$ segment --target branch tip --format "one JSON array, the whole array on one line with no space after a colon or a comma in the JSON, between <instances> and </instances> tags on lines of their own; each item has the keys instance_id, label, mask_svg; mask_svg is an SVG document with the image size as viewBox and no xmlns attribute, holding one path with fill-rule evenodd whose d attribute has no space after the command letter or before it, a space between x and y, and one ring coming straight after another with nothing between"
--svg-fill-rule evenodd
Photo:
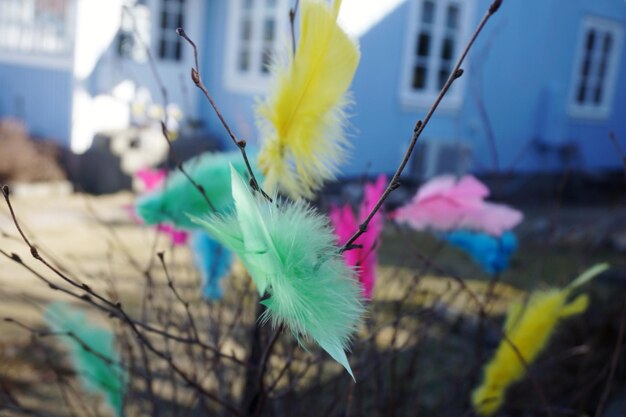
<instances>
[{"instance_id":1,"label":"branch tip","mask_svg":"<svg viewBox=\"0 0 626 417\"><path fill-rule=\"evenodd\" d=\"M10 190L8 185L4 184L2 188L2 192L5 198L8 198L10 194Z\"/></svg>"},{"instance_id":2,"label":"branch tip","mask_svg":"<svg viewBox=\"0 0 626 417\"><path fill-rule=\"evenodd\" d=\"M489 14L491 15L497 12L503 2L503 0L494 0L494 1L489 8Z\"/></svg>"}]
</instances>

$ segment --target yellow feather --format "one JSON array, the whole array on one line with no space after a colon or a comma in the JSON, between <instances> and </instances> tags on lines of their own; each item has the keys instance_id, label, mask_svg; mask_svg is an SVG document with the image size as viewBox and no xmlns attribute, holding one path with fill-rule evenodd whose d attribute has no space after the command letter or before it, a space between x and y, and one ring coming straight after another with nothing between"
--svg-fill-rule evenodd
<instances>
[{"instance_id":1,"label":"yellow feather","mask_svg":"<svg viewBox=\"0 0 626 417\"><path fill-rule=\"evenodd\" d=\"M561 319L584 312L588 305L588 296L580 295L572 301L568 302L571 291L583 282L588 281L606 269L606 265L592 267L571 285L561 290L555 289L539 292L532 294L525 309L518 303L513 303L509 310L504 328L507 338L503 338L491 361L485 366L483 383L473 392L472 401L474 408L478 415L485 417L492 416L504 402L506 391L510 385L520 380L524 377L526 366L534 361L547 344L557 325Z\"/></svg>"},{"instance_id":2,"label":"yellow feather","mask_svg":"<svg viewBox=\"0 0 626 417\"><path fill-rule=\"evenodd\" d=\"M263 139L262 149L259 155L259 164L266 177L265 186L271 190L277 188L294 198L301 196L310 198L325 180L334 178L339 165L345 158L347 143L344 131L346 121L345 108L348 103L346 93L351 83L360 59L359 47L338 25L336 20L341 1L336 1L332 6L323 1L315 0L304 0L301 9L301 34L294 57L290 57L283 63L277 63L272 70L275 84L272 92L266 100L258 105L257 112Z\"/></svg>"}]
</instances>

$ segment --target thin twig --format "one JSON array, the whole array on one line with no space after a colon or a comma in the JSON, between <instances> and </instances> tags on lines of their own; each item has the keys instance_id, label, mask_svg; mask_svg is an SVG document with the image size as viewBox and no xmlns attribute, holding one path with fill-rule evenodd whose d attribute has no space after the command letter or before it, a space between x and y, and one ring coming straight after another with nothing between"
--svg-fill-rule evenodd
<instances>
[{"instance_id":1,"label":"thin twig","mask_svg":"<svg viewBox=\"0 0 626 417\"><path fill-rule=\"evenodd\" d=\"M198 52L197 45L193 42L182 28L178 28L176 31L177 34L188 42L193 49L195 66L191 70L191 77L196 87L200 89L209 102L214 111L233 142L237 146L240 151L250 176L250 184L253 190L261 193L269 202L273 202L272 198L260 187L248 158L246 151L247 142L244 140L238 140L234 133L219 110L216 104L203 83L199 67Z\"/></svg>"},{"instance_id":2,"label":"thin twig","mask_svg":"<svg viewBox=\"0 0 626 417\"><path fill-rule=\"evenodd\" d=\"M295 17L296 17L299 5L299 0L295 0L295 2L294 6L290 9L289 14L290 28L291 32L292 48L293 55L295 56L296 52L296 48L295 27Z\"/></svg>"}]
</instances>

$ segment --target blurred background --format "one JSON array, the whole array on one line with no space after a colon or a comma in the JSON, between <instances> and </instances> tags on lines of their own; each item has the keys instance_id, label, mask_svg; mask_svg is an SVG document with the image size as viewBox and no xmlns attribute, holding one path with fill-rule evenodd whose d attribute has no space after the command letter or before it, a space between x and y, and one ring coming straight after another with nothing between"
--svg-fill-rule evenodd
<instances>
[{"instance_id":1,"label":"blurred background","mask_svg":"<svg viewBox=\"0 0 626 417\"><path fill-rule=\"evenodd\" d=\"M610 262L613 268L593 283L591 309L569 322L548 347L543 359L515 389L501 415L626 416L626 363L623 359L626 274L626 4L625 0L508 0L478 39L464 66L465 73L452 87L421 138L398 188L386 203L385 214L407 203L421 184L442 174L475 175L491 189L490 199L515 206L525 214L516 232L520 243L507 269L493 277L465 254L432 234L410 230L388 219L379 242L378 281L367 322L355 342L353 358L360 382L356 385L319 354L312 359L286 334L280 337L268 369L264 405L250 408L249 373L203 356L206 351L166 345L184 358L186 370L206 366L204 384L231 403L243 402L246 415L471 415L470 392L480 380L481 366L500 341L499 330L509 301L524 299L532 290L564 285L595 262ZM127 209L146 188L137 173L168 168L207 151L235 150L209 103L189 78L194 62L193 49L174 31L181 26L196 44L203 81L236 135L255 149L260 144L253 105L271 89L270 64L283 50L292 48L289 12L296 2L285 0L0 0L0 183L10 185L15 208L29 237L65 272L100 289L146 323L177 323L176 332L189 332L189 315L177 302L180 294L190 301L207 339L244 360L251 355L251 339L267 345L272 338L271 328L254 335L256 297L241 268L233 267L220 304L203 302L191 247L174 245L148 227L135 224ZM490 2L486 0L344 0L338 21L360 44L362 58L352 85L349 126L350 158L338 178L318 194L314 204L324 212L338 204L359 205L364 182L381 174L392 176L406 150L416 121L424 117ZM6 321L0 327L0 415L81 416L107 414L95 405L81 403L76 382L54 341L41 337L43 304L62 297L10 256L16 254L38 273L48 277L51 271L34 262L16 230L7 207L1 205L0 222L0 316L28 324L25 328ZM128 395L129 415L152 415L161 406L164 415L231 415L227 408L201 402L198 391L167 371L162 358L144 352L142 357L155 361L155 376L141 376ZM181 290L174 294L154 254L164 251ZM119 338L132 346L133 334L115 326ZM162 121L170 132L171 148L162 134Z\"/></svg>"}]
</instances>

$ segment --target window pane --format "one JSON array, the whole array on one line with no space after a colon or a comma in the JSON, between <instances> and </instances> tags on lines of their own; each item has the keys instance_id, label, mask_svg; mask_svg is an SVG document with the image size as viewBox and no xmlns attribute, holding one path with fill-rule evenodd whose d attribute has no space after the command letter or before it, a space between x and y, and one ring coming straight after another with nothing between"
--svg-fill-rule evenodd
<instances>
[{"instance_id":1,"label":"window pane","mask_svg":"<svg viewBox=\"0 0 626 417\"><path fill-rule=\"evenodd\" d=\"M175 43L175 59L178 61L180 61L182 57L182 41L181 43L178 39Z\"/></svg>"},{"instance_id":2,"label":"window pane","mask_svg":"<svg viewBox=\"0 0 626 417\"><path fill-rule=\"evenodd\" d=\"M160 27L161 29L165 29L169 26L167 26L168 14L164 9L162 12L161 10L160 23Z\"/></svg>"},{"instance_id":3,"label":"window pane","mask_svg":"<svg viewBox=\"0 0 626 417\"><path fill-rule=\"evenodd\" d=\"M241 28L241 39L245 41L247 41L251 39L252 35L252 24L251 20L248 18L243 20Z\"/></svg>"},{"instance_id":4,"label":"window pane","mask_svg":"<svg viewBox=\"0 0 626 417\"><path fill-rule=\"evenodd\" d=\"M611 33L607 33L605 36L604 40L603 49L604 53L607 54L610 52L612 45L612 37Z\"/></svg>"},{"instance_id":5,"label":"window pane","mask_svg":"<svg viewBox=\"0 0 626 417\"><path fill-rule=\"evenodd\" d=\"M426 57L430 55L429 48L430 50L430 38L431 38L429 33L426 33L422 32L424 33L419 34L418 38L417 55L420 56Z\"/></svg>"},{"instance_id":6,"label":"window pane","mask_svg":"<svg viewBox=\"0 0 626 417\"><path fill-rule=\"evenodd\" d=\"M586 91L586 87L584 82L582 82L579 87L578 90L577 99L578 103L583 104L585 101Z\"/></svg>"},{"instance_id":7,"label":"window pane","mask_svg":"<svg viewBox=\"0 0 626 417\"><path fill-rule=\"evenodd\" d=\"M272 51L271 47L266 47L263 49L261 67L261 72L265 74L269 73L269 69L271 64L272 56Z\"/></svg>"},{"instance_id":8,"label":"window pane","mask_svg":"<svg viewBox=\"0 0 626 417\"><path fill-rule=\"evenodd\" d=\"M266 5L268 8L272 8L276 7L277 1L278 0L266 0Z\"/></svg>"},{"instance_id":9,"label":"window pane","mask_svg":"<svg viewBox=\"0 0 626 417\"><path fill-rule=\"evenodd\" d=\"M275 23L274 19L270 18L267 18L264 23L264 32L263 39L266 41L273 41L275 36Z\"/></svg>"},{"instance_id":10,"label":"window pane","mask_svg":"<svg viewBox=\"0 0 626 417\"><path fill-rule=\"evenodd\" d=\"M166 40L162 39L161 39L159 43L159 57L162 58L167 58L167 44Z\"/></svg>"},{"instance_id":11,"label":"window pane","mask_svg":"<svg viewBox=\"0 0 626 417\"><path fill-rule=\"evenodd\" d=\"M253 0L244 0L243 2L243 6L244 10L247 10L252 9L253 5Z\"/></svg>"},{"instance_id":12,"label":"window pane","mask_svg":"<svg viewBox=\"0 0 626 417\"><path fill-rule=\"evenodd\" d=\"M432 24L434 21L435 8L435 4L432 0L428 0L423 2L422 13L422 22L428 24Z\"/></svg>"},{"instance_id":13,"label":"window pane","mask_svg":"<svg viewBox=\"0 0 626 417\"><path fill-rule=\"evenodd\" d=\"M588 32L587 36L586 49L589 51L593 49L595 40L595 32L593 29Z\"/></svg>"},{"instance_id":14,"label":"window pane","mask_svg":"<svg viewBox=\"0 0 626 417\"><path fill-rule=\"evenodd\" d=\"M184 17L182 13L179 13L178 16L176 28L173 29L181 28L185 26L184 23Z\"/></svg>"},{"instance_id":15,"label":"window pane","mask_svg":"<svg viewBox=\"0 0 626 417\"><path fill-rule=\"evenodd\" d=\"M606 75L607 63L607 57L606 56L602 58L599 69L598 76L600 79L601 82L602 80L602 78Z\"/></svg>"},{"instance_id":16,"label":"window pane","mask_svg":"<svg viewBox=\"0 0 626 417\"><path fill-rule=\"evenodd\" d=\"M248 49L242 49L239 54L238 64L238 68L240 72L246 72L249 70L250 60L250 54Z\"/></svg>"},{"instance_id":17,"label":"window pane","mask_svg":"<svg viewBox=\"0 0 626 417\"><path fill-rule=\"evenodd\" d=\"M583 77L587 77L588 76L590 71L591 61L589 57L588 57L584 60L582 70L582 75Z\"/></svg>"},{"instance_id":18,"label":"window pane","mask_svg":"<svg viewBox=\"0 0 626 417\"><path fill-rule=\"evenodd\" d=\"M594 94L594 100L595 104L600 105L602 101L602 86L600 83L596 88Z\"/></svg>"},{"instance_id":19,"label":"window pane","mask_svg":"<svg viewBox=\"0 0 626 417\"><path fill-rule=\"evenodd\" d=\"M439 71L438 78L438 85L440 89L443 87L448 78L450 74L450 69L446 67L442 67Z\"/></svg>"},{"instance_id":20,"label":"window pane","mask_svg":"<svg viewBox=\"0 0 626 417\"><path fill-rule=\"evenodd\" d=\"M416 90L424 89L426 82L427 70L424 66L420 65L419 65L414 68L414 70L412 84L413 89L418 89Z\"/></svg>"},{"instance_id":21,"label":"window pane","mask_svg":"<svg viewBox=\"0 0 626 417\"><path fill-rule=\"evenodd\" d=\"M451 60L453 56L454 50L454 41L453 39L448 37L449 38L444 39L441 52L441 56L442 60Z\"/></svg>"},{"instance_id":22,"label":"window pane","mask_svg":"<svg viewBox=\"0 0 626 417\"><path fill-rule=\"evenodd\" d=\"M451 29L455 29L458 28L459 13L459 9L457 5L449 5L447 9L447 13L446 22L447 27Z\"/></svg>"}]
</instances>

